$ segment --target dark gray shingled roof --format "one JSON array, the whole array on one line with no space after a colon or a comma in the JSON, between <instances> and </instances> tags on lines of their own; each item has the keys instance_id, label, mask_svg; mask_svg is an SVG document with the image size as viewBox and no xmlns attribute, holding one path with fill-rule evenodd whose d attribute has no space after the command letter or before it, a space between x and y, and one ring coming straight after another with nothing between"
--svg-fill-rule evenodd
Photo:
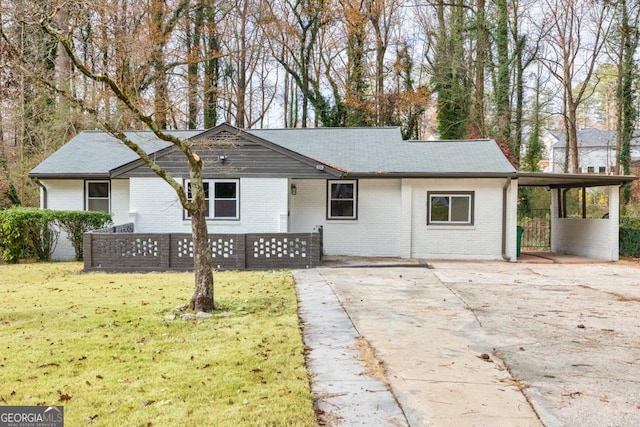
<instances>
[{"instance_id":1,"label":"dark gray shingled roof","mask_svg":"<svg viewBox=\"0 0 640 427\"><path fill-rule=\"evenodd\" d=\"M491 140L467 140L403 141L399 128L309 128L305 129L273 129L247 130L247 132L328 165L336 167L350 174L440 174L485 173L508 174L516 171L505 157L495 142Z\"/></svg>"},{"instance_id":2,"label":"dark gray shingled roof","mask_svg":"<svg viewBox=\"0 0 640 427\"><path fill-rule=\"evenodd\" d=\"M581 147L616 147L617 132L614 130L605 130L590 128L586 128L577 130L578 146ZM552 147L557 148L564 148L566 144L565 139L565 134L561 132L550 132L558 140L552 144ZM631 145L640 145L640 130L636 130L632 138Z\"/></svg>"},{"instance_id":3,"label":"dark gray shingled roof","mask_svg":"<svg viewBox=\"0 0 640 427\"><path fill-rule=\"evenodd\" d=\"M108 178L111 170L138 159L138 155L124 145L121 141L102 131L82 131L32 170L29 175L40 178L53 177L71 178L76 177L91 178ZM124 133L133 141L137 143L149 154L156 152L171 145L167 142L159 139L150 131L129 131ZM199 130L191 130L189 131L168 131L167 133L182 138L189 138L203 132Z\"/></svg>"},{"instance_id":4,"label":"dark gray shingled roof","mask_svg":"<svg viewBox=\"0 0 640 427\"><path fill-rule=\"evenodd\" d=\"M475 176L489 174L505 175L514 173L515 169L504 156L495 142L491 140L425 141L402 141L400 128L313 128L246 130L248 133L351 175L397 174L406 176L467 174ZM50 177L67 178L79 177L90 178L108 178L113 170L138 159L137 155L118 140L103 132L87 131L79 134L30 172L30 176L42 178ZM125 132L133 141L139 143L146 152L153 153L171 145L160 140L151 131ZM202 130L168 131L173 135L186 139L198 135Z\"/></svg>"}]
</instances>

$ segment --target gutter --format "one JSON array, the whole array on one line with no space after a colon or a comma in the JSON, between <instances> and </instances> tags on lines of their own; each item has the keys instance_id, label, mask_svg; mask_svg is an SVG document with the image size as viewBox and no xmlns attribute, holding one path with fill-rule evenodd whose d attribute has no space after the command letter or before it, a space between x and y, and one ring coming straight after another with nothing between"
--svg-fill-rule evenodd
<instances>
[{"instance_id":1,"label":"gutter","mask_svg":"<svg viewBox=\"0 0 640 427\"><path fill-rule=\"evenodd\" d=\"M496 172L384 172L380 172L349 172L345 173L344 177L353 179L360 178L476 178L507 178L511 179L516 173Z\"/></svg>"},{"instance_id":2,"label":"gutter","mask_svg":"<svg viewBox=\"0 0 640 427\"><path fill-rule=\"evenodd\" d=\"M506 249L507 227L507 191L510 186L512 181L512 177L507 177L505 184L503 187L502 216L502 251L501 255L504 260L511 262L511 258L506 255Z\"/></svg>"},{"instance_id":3,"label":"gutter","mask_svg":"<svg viewBox=\"0 0 640 427\"><path fill-rule=\"evenodd\" d=\"M34 182L42 189L43 195L42 200L42 204L41 208L43 209L47 209L48 201L48 194L46 186L41 182L39 178L33 178Z\"/></svg>"}]
</instances>

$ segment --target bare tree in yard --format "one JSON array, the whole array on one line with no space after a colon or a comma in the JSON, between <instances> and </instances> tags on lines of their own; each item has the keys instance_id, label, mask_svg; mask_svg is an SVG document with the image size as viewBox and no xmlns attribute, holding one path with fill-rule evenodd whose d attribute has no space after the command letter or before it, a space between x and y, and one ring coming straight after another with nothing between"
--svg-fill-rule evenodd
<instances>
[{"instance_id":1,"label":"bare tree in yard","mask_svg":"<svg viewBox=\"0 0 640 427\"><path fill-rule=\"evenodd\" d=\"M120 45L119 50L123 56L110 56L114 51L111 46L129 42L125 34L115 34L111 28L99 28L110 23L108 16L116 18L119 10L108 10L109 4L95 5L94 14L87 15L87 9L78 4L48 4L46 10L42 8L42 2L25 2L25 9L5 8L0 33L2 50L11 53L4 57L2 66L10 67L29 77L41 87L66 100L71 106L87 113L109 133L121 141L138 155L153 172L165 181L174 189L181 204L191 214L194 259L195 287L190 306L197 311L209 311L214 308L212 262L205 216L205 194L202 179L203 161L187 142L166 133L163 129L170 116L168 95L165 91L164 80L169 71L163 55L176 24L184 15L188 2L183 0L169 8L166 3L155 0L140 19L148 19L147 38L138 41L137 45L142 51L131 45ZM41 67L24 54L13 26L18 23L57 41L60 51L51 53L51 60L55 59L55 55L66 55L76 78L103 85L111 98L159 138L172 144L184 154L189 169L192 198L188 198L181 183L174 179L169 172L163 169L138 145L126 137L119 126L107 119L108 115L97 105L84 98L77 86L71 86L69 80L55 80L40 72ZM89 19L93 19L93 31L102 38L96 49L102 49L109 58L101 62L89 63L81 56L78 47L81 41L79 28ZM136 55L135 61L139 72L151 78L145 83L134 85L122 84L116 72L122 69L118 64L131 64L131 55ZM60 25L56 20L56 7L67 8L66 25ZM142 92L149 87L155 89L149 106L145 104ZM152 113L151 104L160 109ZM159 99L160 94L168 98ZM132 86L137 89L130 92ZM161 39L153 41L156 36Z\"/></svg>"},{"instance_id":2,"label":"bare tree in yard","mask_svg":"<svg viewBox=\"0 0 640 427\"><path fill-rule=\"evenodd\" d=\"M563 98L563 115L566 145L564 172L579 173L579 165L577 131L577 112L580 106L592 94L588 90L603 47L610 32L612 7L604 2L585 0L544 0L546 15L542 21L541 32L546 34L546 50L541 58L546 67L561 85Z\"/></svg>"}]
</instances>

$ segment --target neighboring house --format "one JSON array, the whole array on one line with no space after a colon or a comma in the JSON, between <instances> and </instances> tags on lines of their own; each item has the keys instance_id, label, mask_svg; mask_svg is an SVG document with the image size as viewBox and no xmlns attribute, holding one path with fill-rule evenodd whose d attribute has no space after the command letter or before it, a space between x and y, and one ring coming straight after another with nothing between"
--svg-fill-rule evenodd
<instances>
[{"instance_id":1,"label":"neighboring house","mask_svg":"<svg viewBox=\"0 0 640 427\"><path fill-rule=\"evenodd\" d=\"M492 140L436 141L402 141L399 128L321 128L266 130L241 130L225 124L206 131L172 131L172 135L191 139L195 150L204 160L210 233L310 232L317 226L323 226L324 252L328 255L381 256L385 257L516 260L517 172ZM133 223L137 233L191 232L191 224L173 189L156 175L122 143L103 132L90 131L80 133L30 172L41 186L41 207L53 209L92 209L112 212L115 224ZM126 133L188 189L189 174L183 154L168 143L159 140L149 131ZM61 238L54 258L67 259L74 255Z\"/></svg>"},{"instance_id":2,"label":"neighboring house","mask_svg":"<svg viewBox=\"0 0 640 427\"><path fill-rule=\"evenodd\" d=\"M617 132L610 130L602 130L589 128L578 130L578 162L581 173L612 174L615 172L615 168L617 156L616 144ZM561 173L564 169L566 144L565 134L558 132L546 132L544 139L548 155L548 164L544 171L548 172ZM631 161L640 160L640 138L636 137L631 141Z\"/></svg>"}]
</instances>

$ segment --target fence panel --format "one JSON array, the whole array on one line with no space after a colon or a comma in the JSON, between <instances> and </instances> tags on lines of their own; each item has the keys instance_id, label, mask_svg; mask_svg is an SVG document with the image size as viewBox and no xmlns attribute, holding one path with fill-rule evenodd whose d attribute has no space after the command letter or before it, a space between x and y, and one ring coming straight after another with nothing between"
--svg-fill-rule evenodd
<instances>
[{"instance_id":1,"label":"fence panel","mask_svg":"<svg viewBox=\"0 0 640 427\"><path fill-rule=\"evenodd\" d=\"M244 255L244 245L245 235L241 234L218 234L214 235L209 235L209 242L211 249L214 268L218 270L241 270L245 269ZM191 234L172 234L170 246L170 264L172 269L183 270L189 270L193 269L193 247Z\"/></svg>"},{"instance_id":2,"label":"fence panel","mask_svg":"<svg viewBox=\"0 0 640 427\"><path fill-rule=\"evenodd\" d=\"M308 268L319 264L320 262L317 251L314 254L314 246L318 246L317 237L315 243L313 238L314 234L251 234L247 235L246 246L246 268L250 270L258 270L274 268Z\"/></svg>"}]
</instances>

